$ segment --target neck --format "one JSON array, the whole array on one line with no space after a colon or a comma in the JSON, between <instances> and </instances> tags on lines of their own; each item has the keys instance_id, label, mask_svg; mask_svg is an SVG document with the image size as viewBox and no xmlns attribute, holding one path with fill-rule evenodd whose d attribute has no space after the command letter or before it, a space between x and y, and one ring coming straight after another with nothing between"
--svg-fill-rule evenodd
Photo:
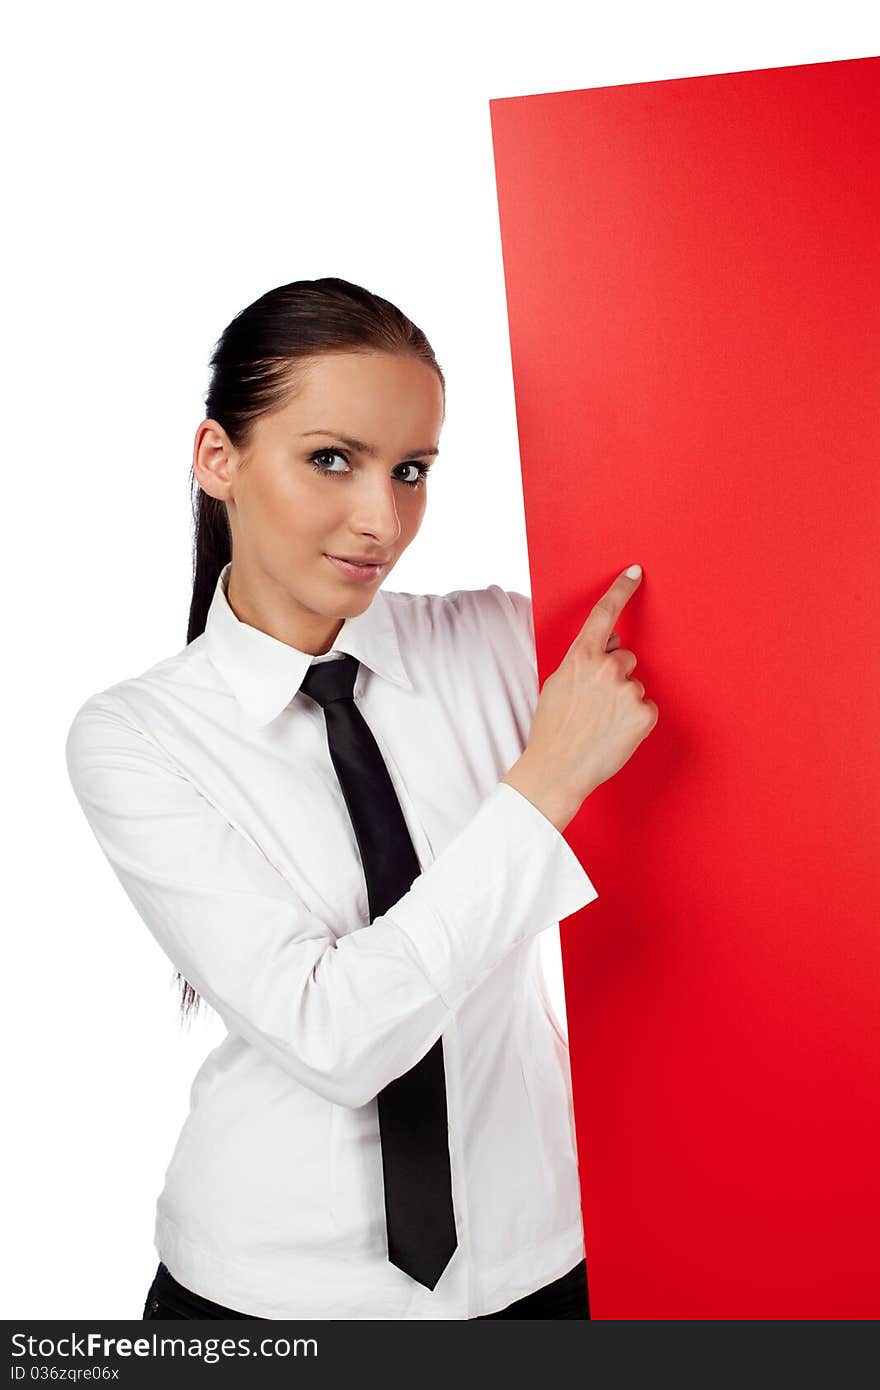
<instances>
[{"instance_id":1,"label":"neck","mask_svg":"<svg viewBox=\"0 0 880 1390\"><path fill-rule=\"evenodd\" d=\"M226 584L226 597L232 611L237 619L300 651L312 655L323 655L330 651L346 618L328 617L305 607L274 582L263 577L259 585L248 582L248 577L233 565L229 572Z\"/></svg>"}]
</instances>

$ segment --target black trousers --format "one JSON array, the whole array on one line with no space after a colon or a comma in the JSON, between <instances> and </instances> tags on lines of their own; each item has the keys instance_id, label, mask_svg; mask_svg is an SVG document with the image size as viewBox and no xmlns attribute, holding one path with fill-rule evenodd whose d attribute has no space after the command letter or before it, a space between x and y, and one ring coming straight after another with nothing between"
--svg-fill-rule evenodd
<instances>
[{"instance_id":1,"label":"black trousers","mask_svg":"<svg viewBox=\"0 0 880 1390\"><path fill-rule=\"evenodd\" d=\"M586 1263L584 1259L571 1271L523 1298L494 1313L480 1316L485 1319L511 1318L524 1319L590 1318L586 1274ZM247 1319L251 1316L214 1303L189 1290L175 1280L161 1261L147 1295L142 1316L143 1320L164 1319Z\"/></svg>"}]
</instances>

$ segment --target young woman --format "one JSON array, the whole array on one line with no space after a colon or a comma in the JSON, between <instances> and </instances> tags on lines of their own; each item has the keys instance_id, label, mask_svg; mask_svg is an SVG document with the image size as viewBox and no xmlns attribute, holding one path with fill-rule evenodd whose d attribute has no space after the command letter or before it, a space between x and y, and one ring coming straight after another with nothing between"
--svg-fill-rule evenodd
<instances>
[{"instance_id":1,"label":"young woman","mask_svg":"<svg viewBox=\"0 0 880 1390\"><path fill-rule=\"evenodd\" d=\"M598 894L562 833L589 793L623 766L658 719L612 626L640 581L638 566L622 573L591 612L563 661L538 693L530 599L497 586L438 595L390 592L381 587L421 526L444 415L445 380L424 334L389 301L341 279L329 278L277 287L237 315L220 337L194 449L195 575L186 647L88 699L77 712L66 739L69 776L86 817L130 900L179 973L184 1012L204 997L229 1030L193 1079L190 1108L157 1202L155 1241L160 1261L143 1310L144 1318L390 1318L589 1317L567 1043L553 1017L540 967L538 936Z\"/></svg>"}]
</instances>

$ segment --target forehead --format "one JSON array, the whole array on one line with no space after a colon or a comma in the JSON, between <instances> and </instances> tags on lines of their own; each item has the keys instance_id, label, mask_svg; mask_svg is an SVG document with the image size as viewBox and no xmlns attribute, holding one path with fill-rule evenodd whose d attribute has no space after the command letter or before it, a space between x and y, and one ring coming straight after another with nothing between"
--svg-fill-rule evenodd
<instances>
[{"instance_id":1,"label":"forehead","mask_svg":"<svg viewBox=\"0 0 880 1390\"><path fill-rule=\"evenodd\" d=\"M391 353L326 353L295 365L293 393L283 407L272 418L284 430L339 432L373 443L417 430L420 438L411 442L421 445L436 443L443 416L443 387L434 368L417 358Z\"/></svg>"}]
</instances>

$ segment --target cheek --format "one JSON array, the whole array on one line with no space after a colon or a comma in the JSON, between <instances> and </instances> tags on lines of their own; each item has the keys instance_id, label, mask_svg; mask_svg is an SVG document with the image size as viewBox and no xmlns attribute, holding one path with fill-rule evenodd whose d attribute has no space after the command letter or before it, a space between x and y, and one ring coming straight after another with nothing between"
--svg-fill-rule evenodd
<instances>
[{"instance_id":1,"label":"cheek","mask_svg":"<svg viewBox=\"0 0 880 1390\"><path fill-rule=\"evenodd\" d=\"M427 504L427 496L425 488L413 489L412 500L408 502L406 506L400 509L401 520L403 527L411 537L419 528L423 519Z\"/></svg>"},{"instance_id":2,"label":"cheek","mask_svg":"<svg viewBox=\"0 0 880 1390\"><path fill-rule=\"evenodd\" d=\"M309 466L292 466L274 468L262 482L259 500L260 524L268 532L284 536L289 539L304 538L320 533L334 514L335 507L330 488L321 485L323 481Z\"/></svg>"},{"instance_id":3,"label":"cheek","mask_svg":"<svg viewBox=\"0 0 880 1390\"><path fill-rule=\"evenodd\" d=\"M427 502L427 489L429 484L423 482L420 486L416 487L401 486L395 490L395 494L398 498L398 507L401 512L405 512L410 516L420 517L424 512Z\"/></svg>"}]
</instances>

